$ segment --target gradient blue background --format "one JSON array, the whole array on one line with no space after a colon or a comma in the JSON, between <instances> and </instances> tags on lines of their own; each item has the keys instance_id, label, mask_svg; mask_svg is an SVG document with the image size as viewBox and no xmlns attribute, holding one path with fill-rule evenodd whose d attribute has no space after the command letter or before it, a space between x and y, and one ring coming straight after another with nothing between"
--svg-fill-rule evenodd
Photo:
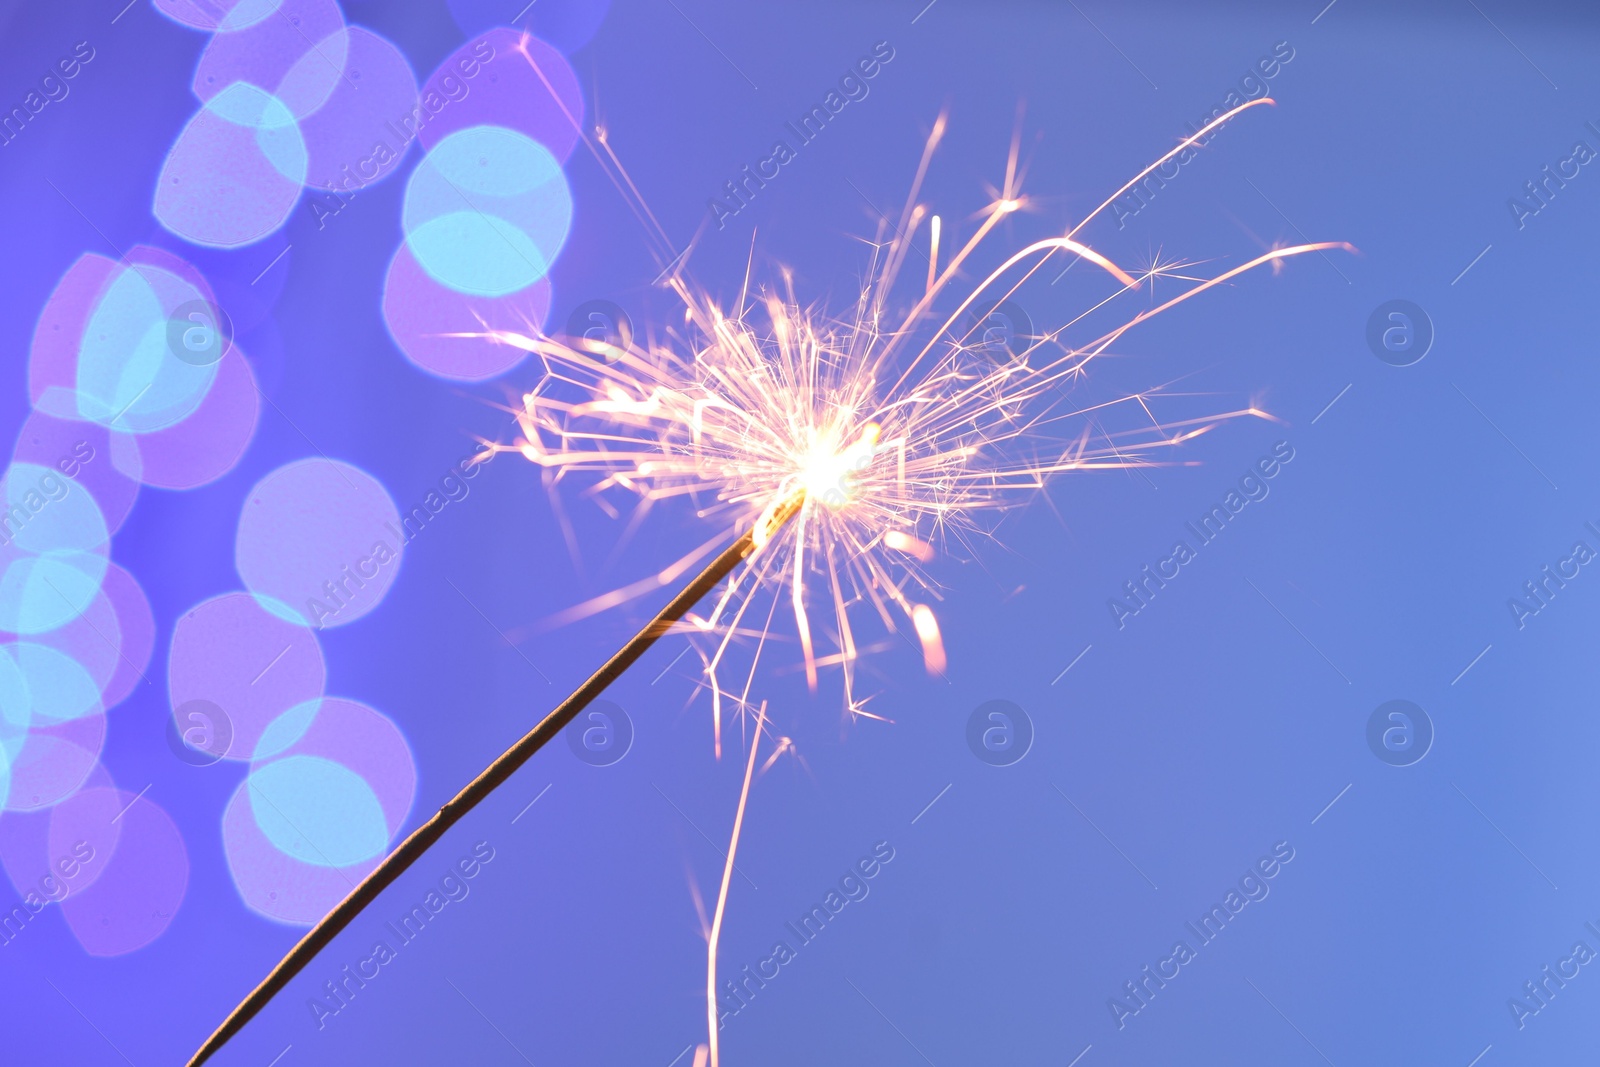
<instances>
[{"instance_id":1,"label":"gradient blue background","mask_svg":"<svg viewBox=\"0 0 1600 1067\"><path fill-rule=\"evenodd\" d=\"M1588 168L1520 232L1505 201L1600 119L1600 17L1581 5L1337 0L1269 4L1006 3L923 0L752 6L716 0L617 0L595 40L573 58L589 100L670 236L685 242L706 219L706 200L880 39L896 59L725 231L705 234L691 266L713 292L736 287L754 227L763 263L791 265L806 296L849 298L876 212L900 204L926 130L945 104L952 120L924 198L955 219L979 208L1001 175L1019 101L1041 213L1010 222L1015 245L1074 221L1208 112L1280 40L1296 52L1270 86L1281 106L1242 118L1125 228L1097 221L1084 236L1110 255L1241 261L1271 242L1347 239L1361 251L1260 273L1130 333L1084 394L1109 396L1178 379L1226 408L1252 398L1282 422L1235 422L1183 449L1199 466L1059 478L971 559L939 562L949 680L927 679L908 644L871 660L861 682L893 724L841 722L836 677L813 698L795 673L767 672L762 691L806 761L780 763L755 788L722 942L726 971L754 962L877 841L896 858L723 1032L726 1064L1148 1064L1577 1064L1594 1055L1600 982L1587 968L1520 1032L1505 1003L1600 922L1595 644L1600 582L1587 571L1520 632L1505 602L1599 519L1595 286L1600 177ZM419 863L225 1051L223 1064L484 1063L687 1065L704 1028L704 949L690 885L714 896L743 763L712 760L705 703L667 641L611 692L638 729L631 753L600 769L553 745ZM621 526L569 496L585 568L574 567L534 468L501 457L409 547L397 586L371 617L324 635L331 693L369 702L402 726L420 767L413 828L588 673L654 609L648 603L508 646L472 605L507 631L653 570L708 535L686 509L663 509L609 566ZM286 284L270 323L242 341L273 404L238 469L194 493L144 491L113 552L143 583L157 616L157 668L179 613L238 584L230 545L244 493L274 468L317 449L369 471L409 510L478 436L507 437L497 402L535 379L526 366L489 385L463 388L422 375L396 352L379 315L383 271L399 239L400 180L366 190L321 231L303 202L287 227ZM0 425L9 439L26 413L25 354L38 309L78 255L163 238L147 207L161 159L193 105L187 82L204 39L136 4L0 10L0 103L9 104L78 39L98 49L68 98L0 152ZM223 861L218 819L244 768L186 766L163 743L167 701L159 681L111 713L105 762L122 788L149 790L182 827L193 867L184 909L161 940L125 958L89 959L53 914L0 952L0 1060L9 1063L180 1063L301 934L246 910ZM666 310L638 227L590 158L571 162L576 224L554 275L553 326L584 299L612 299L642 322ZM320 1033L305 1001L478 840L497 854L456 903ZM1120 632L1105 604L1280 439L1296 450L1271 489ZM1279 840L1296 850L1270 889L1120 1031L1106 1005ZM441 1L347 0L346 16L391 38L423 77L463 40ZM1397 296L1426 308L1438 337L1420 364L1395 369L1366 348L1367 314ZM1022 762L995 769L967 750L967 715L994 697L1020 703L1038 734ZM1422 705L1438 736L1416 766L1387 767L1366 747L1367 716L1395 697ZM1092 290L1073 274L1026 297L1035 323L1060 321Z\"/></svg>"}]
</instances>

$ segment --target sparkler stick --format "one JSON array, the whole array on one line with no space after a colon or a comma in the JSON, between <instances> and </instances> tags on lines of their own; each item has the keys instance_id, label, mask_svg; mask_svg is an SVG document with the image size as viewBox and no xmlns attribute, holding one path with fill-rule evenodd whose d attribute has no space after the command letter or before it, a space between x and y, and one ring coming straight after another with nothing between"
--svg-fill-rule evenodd
<instances>
[{"instance_id":1,"label":"sparkler stick","mask_svg":"<svg viewBox=\"0 0 1600 1067\"><path fill-rule=\"evenodd\" d=\"M344 900L316 924L219 1027L188 1063L188 1067L200 1067L266 1006L301 970L372 902L463 817L504 782L587 707L741 563L760 551L801 509L806 499L803 489L768 506L758 521L685 586L662 611L553 711L499 757L379 864Z\"/></svg>"}]
</instances>

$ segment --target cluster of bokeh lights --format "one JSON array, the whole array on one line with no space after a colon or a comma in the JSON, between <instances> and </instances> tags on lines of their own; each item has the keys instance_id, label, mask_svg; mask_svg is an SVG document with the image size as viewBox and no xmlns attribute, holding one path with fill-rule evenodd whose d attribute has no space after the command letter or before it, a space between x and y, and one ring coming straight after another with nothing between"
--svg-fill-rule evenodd
<instances>
[{"instance_id":1,"label":"cluster of bokeh lights","mask_svg":"<svg viewBox=\"0 0 1600 1067\"><path fill-rule=\"evenodd\" d=\"M33 915L55 902L76 940L92 955L124 955L160 937L180 910L189 885L189 848L155 790L120 787L102 760L110 712L136 694L165 695L170 750L193 768L240 766L238 784L217 819L227 867L244 903L263 916L292 925L316 922L378 863L410 816L417 766L400 727L376 709L329 693L321 631L360 620L378 607L401 573L406 542L401 515L383 484L353 465L321 455L289 462L260 478L243 499L231 555L242 588L220 591L171 619L157 620L136 577L112 560L113 541L144 490L197 491L234 472L253 440L267 392L246 349L259 344L281 359L270 313L283 281L256 282L290 252L283 230L298 208L324 226L363 190L400 172L415 141L419 158L406 182L400 243L385 275L381 311L396 345L414 365L437 377L474 382L509 371L525 354L468 334L489 328L542 329L550 304L549 271L569 235L573 208L563 166L576 144L585 102L564 52L584 45L610 4L555 0L527 18L553 45L480 3L452 0L449 11L470 39L420 85L405 55L377 32L347 23L337 0L151 0L165 17L208 35L191 81L197 107L176 132L150 200L157 236L114 257L87 251L60 278L37 319L28 361L29 412L0 484L0 864ZM152 662L169 623L166 663Z\"/></svg>"}]
</instances>

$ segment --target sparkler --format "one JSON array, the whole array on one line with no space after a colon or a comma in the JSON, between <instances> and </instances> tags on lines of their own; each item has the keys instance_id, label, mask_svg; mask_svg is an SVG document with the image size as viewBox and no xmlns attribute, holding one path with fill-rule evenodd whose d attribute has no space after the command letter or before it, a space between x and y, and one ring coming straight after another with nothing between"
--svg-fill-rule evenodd
<instances>
[{"instance_id":1,"label":"sparkler","mask_svg":"<svg viewBox=\"0 0 1600 1067\"><path fill-rule=\"evenodd\" d=\"M1065 444L1050 443L1047 432L1070 418L1092 418L1109 405L1062 411L1061 394L1128 329L1258 266L1346 245L1322 242L1275 249L1134 315L1086 344L1067 344L1065 331L1156 278L1178 278L1175 265L1151 266L1136 277L1077 239L1078 233L1130 187L1241 112L1273 101L1261 98L1220 116L1147 167L1064 235L1039 240L1010 255L946 313L933 309L998 224L1025 207L1014 140L1004 183L971 237L941 264L942 221L918 202L919 191L945 127L942 116L933 129L898 224L882 221L860 297L843 316L799 304L787 273L777 287L754 287L748 270L738 299L728 311L674 272L666 281L685 307L685 328L663 342L613 344L495 328L471 335L536 353L544 376L515 411L522 434L512 445L486 443L489 450L519 453L561 479L589 475L591 495L634 494L642 507L690 496L702 516L736 532L777 502L804 495L794 522L686 628L716 638L702 655L718 756L726 704L747 715L753 673L777 613L758 624L767 593L785 602L811 691L824 664L842 668L847 713L868 716L853 679L863 648L861 614L915 633L927 670L942 673L945 659L927 566L939 546L981 534L977 515L1005 507L1062 472L1141 465L1151 449L1177 446L1230 418L1265 415L1255 407L1091 439L1087 429ZM1005 301L1054 257L1065 254L1090 264L1112 280L1113 290L1093 307L996 360L992 345L972 342L980 326L957 326L972 309ZM729 534L723 533L658 574L557 614L552 623L572 622L671 584ZM927 285L902 316L891 312L891 294L924 223L929 233ZM741 686L725 687L719 675L738 639L749 639L756 650ZM601 134L599 141L624 189L634 188ZM819 650L819 633L832 639L832 651ZM1146 405L1146 396L1117 401Z\"/></svg>"},{"instance_id":2,"label":"sparkler","mask_svg":"<svg viewBox=\"0 0 1600 1067\"><path fill-rule=\"evenodd\" d=\"M535 352L545 373L516 411L521 437L511 444L486 443L486 454L515 451L560 479L589 476L591 494L633 493L641 508L685 496L724 531L655 575L562 612L551 622L572 622L671 586L738 533L655 619L574 693L396 849L278 965L189 1062L194 1067L207 1059L434 842L553 737L666 632L710 638L699 651L712 706L713 745L720 758L725 707L756 720L732 840L708 937L707 1040L695 1063L719 1063L715 991L717 944L758 748L769 722L764 703L752 714L751 689L781 604L792 617L807 682L815 692L822 667L841 668L847 714L876 719L855 689L855 666L866 651L861 614L888 631L910 628L928 671L938 674L947 666L927 566L939 547L983 532L976 518L1039 489L1057 473L1146 465L1149 450L1177 446L1231 418L1265 415L1253 407L1126 433L1079 434L1063 444L1049 433L1068 418L1092 419L1105 405L1063 411L1060 397L1129 329L1249 270L1307 253L1351 246L1331 241L1278 248L1195 285L1084 343L1067 344L1065 331L1157 278L1178 278L1174 264L1130 273L1076 238L1081 229L1145 177L1243 111L1273 101L1264 97L1219 116L1143 170L1064 235L1036 241L1005 259L947 313L933 310L999 223L1030 204L1021 191L1018 145L1014 139L1004 182L972 236L941 263L945 225L917 199L946 122L942 115L929 138L898 224L882 220L866 280L853 307L837 316L800 304L787 274L779 287L753 287L749 272L730 311L671 271L665 282L685 306L684 328L663 342L617 345L488 327L473 336ZM1111 292L1084 312L994 359L957 323L982 301L1002 302L1062 253L1088 263L1111 280ZM658 246L662 261L682 264L600 130L590 146ZM890 300L924 223L929 235L924 290L900 316ZM736 640L753 647L742 683L731 689L720 680ZM691 609L726 581L704 616ZM765 766L793 746L784 740ZM814 620L814 594L827 608ZM819 633L836 647L821 652Z\"/></svg>"},{"instance_id":3,"label":"sparkler","mask_svg":"<svg viewBox=\"0 0 1600 1067\"><path fill-rule=\"evenodd\" d=\"M1141 180L1262 99L1221 115L1148 166L1064 235L1035 241L1007 258L945 313L933 309L998 224L1026 206L1015 139L1002 186L971 237L941 265L942 220L917 201L945 123L942 115L930 136L898 224L882 220L859 299L843 316L800 304L787 273L776 287L752 287L750 273L729 311L673 271L666 281L685 309L685 330L662 343L616 345L494 328L472 335L537 353L545 375L516 412L522 437L492 450L517 452L560 479L589 475L591 494L632 493L643 510L662 500L690 497L703 517L738 528L782 503L795 508L794 522L774 532L774 542L724 587L705 616L687 616L686 632L712 638L701 654L718 757L726 704L756 723L721 885L707 933L707 1043L697 1051L696 1066L718 1067L717 952L731 875L767 709L751 714L751 689L781 602L792 617L808 685L815 693L821 665L841 667L846 713L873 718L855 689L854 668L864 651L858 614L915 632L927 671L940 674L947 664L936 614L926 600L937 593L926 567L940 545L980 533L977 514L1002 507L1064 472L1137 465L1151 448L1178 446L1228 418L1265 415L1250 408L1135 432L1078 437L1041 453L1053 425L1091 410L1060 411L1059 394L1130 328L1258 266L1348 245L1326 241L1276 249L1205 280L1084 343L1067 344L1065 331L1157 277L1176 277L1175 267L1152 266L1136 277L1076 238L1085 226ZM986 359L959 321L982 300L1004 301L1061 253L1090 264L1113 281L1112 291L1087 311L999 359ZM719 542L725 533L647 580L604 594L555 617L564 623L616 606L673 581ZM929 232L924 291L902 316L892 312L891 296L924 222ZM730 689L719 676L740 638L754 647L741 683ZM643 221L655 222L601 133L599 144ZM837 647L819 655L818 634L825 632ZM815 600L827 613L814 621Z\"/></svg>"}]
</instances>

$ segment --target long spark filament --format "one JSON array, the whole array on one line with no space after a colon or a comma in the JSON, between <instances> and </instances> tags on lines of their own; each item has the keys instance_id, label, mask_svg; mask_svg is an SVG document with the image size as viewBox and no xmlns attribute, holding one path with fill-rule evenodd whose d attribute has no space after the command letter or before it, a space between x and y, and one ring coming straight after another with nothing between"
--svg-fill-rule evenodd
<instances>
[{"instance_id":1,"label":"long spark filament","mask_svg":"<svg viewBox=\"0 0 1600 1067\"><path fill-rule=\"evenodd\" d=\"M719 1067L719 1043L716 1010L716 982L718 946L732 876L760 740L765 722L766 702L760 705L753 734L731 836L708 940L706 1003L710 1067Z\"/></svg>"}]
</instances>

